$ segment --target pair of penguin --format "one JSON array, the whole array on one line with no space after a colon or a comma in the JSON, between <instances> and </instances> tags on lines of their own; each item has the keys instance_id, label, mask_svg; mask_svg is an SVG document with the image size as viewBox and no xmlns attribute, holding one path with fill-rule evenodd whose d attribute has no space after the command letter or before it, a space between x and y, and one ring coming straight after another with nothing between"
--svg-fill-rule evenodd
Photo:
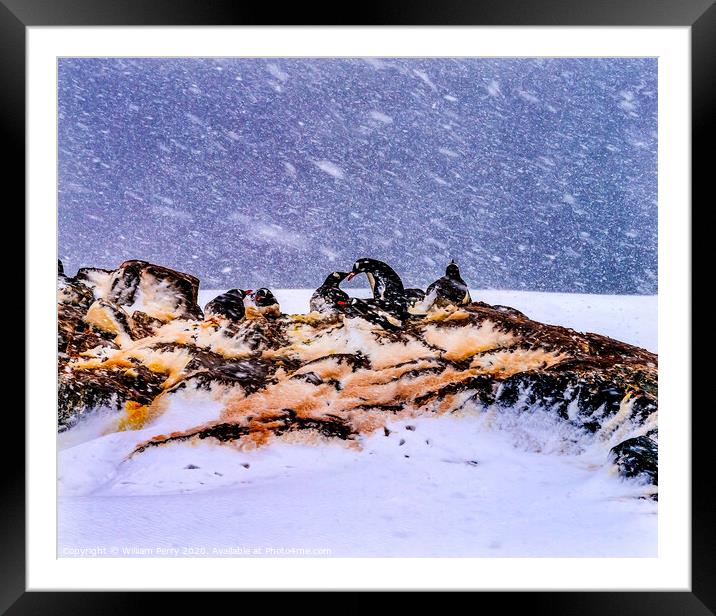
<instances>
[{"instance_id":1,"label":"pair of penguin","mask_svg":"<svg viewBox=\"0 0 716 616\"><path fill-rule=\"evenodd\" d=\"M355 262L350 272L332 272L311 297L310 305L311 311L344 313L348 316L360 316L388 330L398 330L412 310L418 314L426 312L434 305L443 306L450 304L463 305L472 303L468 288L461 276L457 265L453 259L446 269L445 275L431 284L425 292L416 288L405 288L398 274L385 262L363 257ZM373 299L350 298L339 286L343 280L349 280L361 273L366 273L373 295Z\"/></svg>"},{"instance_id":2,"label":"pair of penguin","mask_svg":"<svg viewBox=\"0 0 716 616\"><path fill-rule=\"evenodd\" d=\"M243 300L247 297L251 297L258 313L268 318L276 318L281 315L280 306L272 292L266 288L260 288L255 291L239 289L232 289L216 297L207 304L204 310L206 318L213 317L222 317L235 322L243 320L246 315L246 307Z\"/></svg>"},{"instance_id":3,"label":"pair of penguin","mask_svg":"<svg viewBox=\"0 0 716 616\"><path fill-rule=\"evenodd\" d=\"M405 288L398 274L387 263L369 258L361 258L355 262L350 272L335 271L331 273L313 294L310 300L310 310L322 313L341 313L349 317L359 316L385 329L394 331L400 329L410 313L419 314L427 312L432 306L465 305L472 301L467 287L454 260L447 266L445 275L428 286L426 292L416 288ZM279 303L271 291L265 287L255 291L238 289L232 289L210 301L205 307L206 317L218 316L234 321L242 321L246 315L245 298L251 296L258 313L268 318L278 318L281 314ZM352 298L339 286L344 280L348 281L362 273L366 273L373 295L372 299Z\"/></svg>"}]
</instances>

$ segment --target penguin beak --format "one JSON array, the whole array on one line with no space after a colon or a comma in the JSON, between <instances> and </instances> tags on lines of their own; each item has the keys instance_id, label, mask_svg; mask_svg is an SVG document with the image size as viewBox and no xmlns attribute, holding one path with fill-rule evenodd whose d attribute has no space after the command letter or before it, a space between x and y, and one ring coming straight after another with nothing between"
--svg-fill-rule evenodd
<instances>
[{"instance_id":1,"label":"penguin beak","mask_svg":"<svg viewBox=\"0 0 716 616\"><path fill-rule=\"evenodd\" d=\"M351 279L355 277L356 274L353 272L349 272L345 279L346 281L350 281Z\"/></svg>"},{"instance_id":2,"label":"penguin beak","mask_svg":"<svg viewBox=\"0 0 716 616\"><path fill-rule=\"evenodd\" d=\"M247 290L243 290L243 291L246 296L250 296L253 292L253 290L249 289L245 289Z\"/></svg>"}]
</instances>

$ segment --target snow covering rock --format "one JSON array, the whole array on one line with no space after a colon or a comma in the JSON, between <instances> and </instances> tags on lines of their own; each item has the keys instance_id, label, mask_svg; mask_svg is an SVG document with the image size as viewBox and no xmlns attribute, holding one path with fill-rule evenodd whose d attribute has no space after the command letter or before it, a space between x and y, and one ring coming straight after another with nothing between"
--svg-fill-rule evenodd
<instances>
[{"instance_id":1,"label":"snow covering rock","mask_svg":"<svg viewBox=\"0 0 716 616\"><path fill-rule=\"evenodd\" d=\"M151 317L163 321L179 318L202 318L202 312L197 304L199 280L193 276L164 267L155 265L139 260L131 260L123 263L115 270L105 270L97 268L81 268L74 279L91 288L95 298L110 301L122 307L131 315L138 310Z\"/></svg>"},{"instance_id":2,"label":"snow covering rock","mask_svg":"<svg viewBox=\"0 0 716 616\"><path fill-rule=\"evenodd\" d=\"M199 321L196 303L198 281L191 276L132 260L114 271L82 270L80 278L97 298L91 305L59 302L59 423L62 430L89 411L108 406L117 409L116 430L151 429L176 393L203 390L222 402L213 418L202 417L190 429L183 425L138 443L133 456L170 442L210 439L240 447L258 447L274 439L307 440L336 439L357 447L361 437L385 427L386 423L428 415L458 413L476 407L523 413L548 413L571 426L581 438L613 449L617 465L629 477L633 467L655 484L657 421L657 356L643 349L603 336L535 322L516 310L480 302L434 310L426 316L411 316L398 331L386 331L360 318L315 313L286 315L271 320L248 310L246 319L238 322L215 315ZM136 314L155 321L136 323Z\"/></svg>"},{"instance_id":3,"label":"snow covering rock","mask_svg":"<svg viewBox=\"0 0 716 616\"><path fill-rule=\"evenodd\" d=\"M62 262L58 259L57 297L58 304L81 306L87 307L94 299L91 289L80 281L69 277L64 274L64 270Z\"/></svg>"}]
</instances>

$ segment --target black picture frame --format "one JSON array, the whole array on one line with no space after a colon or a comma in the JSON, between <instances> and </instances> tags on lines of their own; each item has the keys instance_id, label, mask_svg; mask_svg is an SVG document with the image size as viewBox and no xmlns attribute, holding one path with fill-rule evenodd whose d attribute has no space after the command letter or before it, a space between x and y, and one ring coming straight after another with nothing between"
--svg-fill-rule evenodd
<instances>
[{"instance_id":1,"label":"black picture frame","mask_svg":"<svg viewBox=\"0 0 716 616\"><path fill-rule=\"evenodd\" d=\"M714 112L716 108L716 7L711 0L503 0L454 0L428 1L365 0L342 15L347 7L287 3L279 9L266 3L244 3L228 0L0 0L0 74L2 78L0 120L3 147L8 155L3 164L4 188L13 188L14 200L8 203L6 212L25 197L25 46L27 26L252 25L435 25L690 26L692 41L692 201L706 206L707 175L714 136ZM716 609L716 542L714 538L714 506L712 470L713 404L697 405L685 391L682 411L686 418L693 403L692 426L692 592L553 592L483 593L479 608L498 605L502 613L524 609L530 613L571 614L713 614ZM150 609L159 600L163 609L190 609L201 600L203 609L221 609L214 603L225 598L207 600L193 593L167 594L144 593L140 598L128 593L50 592L25 592L25 474L23 450L25 429L24 418L18 413L4 412L6 444L3 450L0 540L0 612L11 614L82 613L107 614ZM694 361L692 382L696 384L707 368ZM11 440L22 450L18 451L6 446ZM26 373L26 387L32 373Z\"/></svg>"}]
</instances>

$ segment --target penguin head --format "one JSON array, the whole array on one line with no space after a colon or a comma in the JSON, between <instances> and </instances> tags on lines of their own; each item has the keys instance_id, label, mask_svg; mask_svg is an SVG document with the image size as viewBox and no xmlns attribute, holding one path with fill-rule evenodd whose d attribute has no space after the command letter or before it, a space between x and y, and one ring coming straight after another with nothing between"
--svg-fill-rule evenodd
<instances>
[{"instance_id":1,"label":"penguin head","mask_svg":"<svg viewBox=\"0 0 716 616\"><path fill-rule=\"evenodd\" d=\"M230 295L242 300L253 292L251 289L246 290L240 289L231 289L224 294L226 295Z\"/></svg>"},{"instance_id":2,"label":"penguin head","mask_svg":"<svg viewBox=\"0 0 716 616\"><path fill-rule=\"evenodd\" d=\"M261 307L269 306L278 303L275 297L271 291L267 288L259 288L251 294L251 296L256 306Z\"/></svg>"},{"instance_id":3,"label":"penguin head","mask_svg":"<svg viewBox=\"0 0 716 616\"><path fill-rule=\"evenodd\" d=\"M447 267L445 274L450 278L456 278L460 276L460 272L458 266L453 259Z\"/></svg>"},{"instance_id":4,"label":"penguin head","mask_svg":"<svg viewBox=\"0 0 716 616\"><path fill-rule=\"evenodd\" d=\"M346 279L346 280L350 280L359 273L372 273L385 271L386 269L392 271L392 269L384 262L369 258L361 258L356 261Z\"/></svg>"},{"instance_id":5,"label":"penguin head","mask_svg":"<svg viewBox=\"0 0 716 616\"><path fill-rule=\"evenodd\" d=\"M329 274L323 284L324 286L328 286L333 287L337 286L350 274L347 272L335 271Z\"/></svg>"}]
</instances>

